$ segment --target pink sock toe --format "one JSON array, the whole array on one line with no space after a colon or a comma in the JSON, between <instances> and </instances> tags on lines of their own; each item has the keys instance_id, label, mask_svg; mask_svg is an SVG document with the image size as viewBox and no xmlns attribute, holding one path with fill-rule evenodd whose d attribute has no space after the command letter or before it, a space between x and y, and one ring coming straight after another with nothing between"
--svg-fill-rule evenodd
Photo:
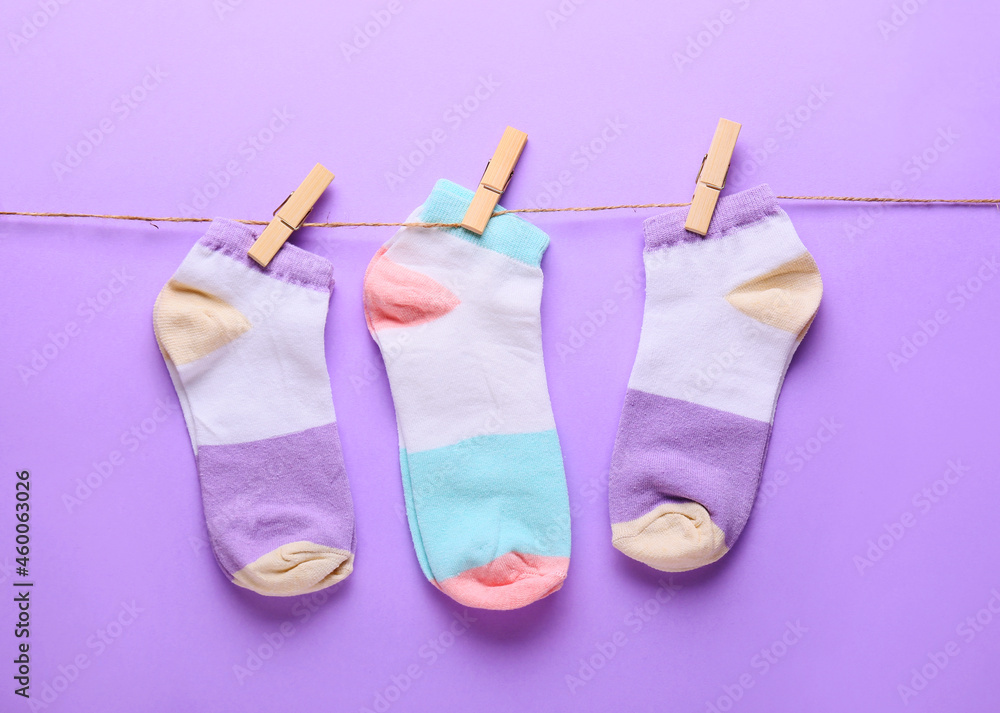
<instances>
[{"instance_id":1,"label":"pink sock toe","mask_svg":"<svg viewBox=\"0 0 1000 713\"><path fill-rule=\"evenodd\" d=\"M471 607L498 610L509 610L519 608L543 598L559 589L567 575L569 558L544 556L511 552L498 557L488 564L465 571L437 584L441 590L456 601Z\"/></svg>"}]
</instances>

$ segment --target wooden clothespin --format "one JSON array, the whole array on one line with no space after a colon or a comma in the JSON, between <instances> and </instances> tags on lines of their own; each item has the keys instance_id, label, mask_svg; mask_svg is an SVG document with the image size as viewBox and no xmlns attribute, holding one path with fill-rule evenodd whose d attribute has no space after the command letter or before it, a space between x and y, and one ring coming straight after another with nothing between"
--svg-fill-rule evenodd
<instances>
[{"instance_id":1,"label":"wooden clothespin","mask_svg":"<svg viewBox=\"0 0 1000 713\"><path fill-rule=\"evenodd\" d=\"M266 267L294 231L301 227L316 202L334 178L334 174L320 164L316 164L304 180L293 193L289 195L273 213L274 217L248 251L248 255L262 267Z\"/></svg>"},{"instance_id":2,"label":"wooden clothespin","mask_svg":"<svg viewBox=\"0 0 1000 713\"><path fill-rule=\"evenodd\" d=\"M707 234L721 190L724 188L732 156L741 127L739 123L720 118L708 152L704 159L696 181L696 187L684 227L689 231L703 236Z\"/></svg>"},{"instance_id":3,"label":"wooden clothespin","mask_svg":"<svg viewBox=\"0 0 1000 713\"><path fill-rule=\"evenodd\" d=\"M505 130L498 146L487 166L483 176L462 222L462 227L478 235L482 235L493 212L512 176L514 168L527 142L527 134L508 126Z\"/></svg>"}]
</instances>

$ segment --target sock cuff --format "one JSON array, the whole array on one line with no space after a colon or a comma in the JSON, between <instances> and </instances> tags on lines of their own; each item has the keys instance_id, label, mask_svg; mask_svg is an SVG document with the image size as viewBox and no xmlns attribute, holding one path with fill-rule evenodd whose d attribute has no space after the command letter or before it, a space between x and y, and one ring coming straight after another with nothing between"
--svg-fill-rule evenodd
<instances>
[{"instance_id":1,"label":"sock cuff","mask_svg":"<svg viewBox=\"0 0 1000 713\"><path fill-rule=\"evenodd\" d=\"M197 244L225 255L251 269L274 279L323 292L330 293L334 284L332 264L326 259L286 242L271 261L267 268L263 268L248 256L248 250L263 231L262 227L248 225L234 221L218 218L213 220L208 230Z\"/></svg>"},{"instance_id":2,"label":"sock cuff","mask_svg":"<svg viewBox=\"0 0 1000 713\"><path fill-rule=\"evenodd\" d=\"M685 242L693 242L722 236L736 229L759 221L769 216L783 213L778 204L775 196L767 184L764 184L744 191L720 198L717 204L708 233L705 237L685 230L684 225L689 210L687 207L675 210L647 219L644 224L646 250L650 251L668 247Z\"/></svg>"},{"instance_id":3,"label":"sock cuff","mask_svg":"<svg viewBox=\"0 0 1000 713\"><path fill-rule=\"evenodd\" d=\"M483 247L505 255L534 267L540 266L541 259L549 243L549 237L541 230L515 215L507 214L491 218L482 237L462 228L441 228L455 235ZM461 223L473 197L473 192L448 180L440 179L420 211L420 221L432 223Z\"/></svg>"}]
</instances>

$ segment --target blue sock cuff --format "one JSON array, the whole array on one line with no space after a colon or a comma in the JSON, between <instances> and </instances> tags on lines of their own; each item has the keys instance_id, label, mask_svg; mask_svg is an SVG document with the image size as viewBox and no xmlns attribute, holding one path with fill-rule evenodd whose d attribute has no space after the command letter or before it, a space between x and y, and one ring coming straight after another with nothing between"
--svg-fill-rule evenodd
<instances>
[{"instance_id":1,"label":"blue sock cuff","mask_svg":"<svg viewBox=\"0 0 1000 713\"><path fill-rule=\"evenodd\" d=\"M487 249L503 254L534 267L539 267L543 255L549 243L549 238L544 232L515 215L506 214L491 218L481 237L463 228L441 228L455 235ZM421 209L420 222L437 223L461 223L473 197L473 192L448 180L440 179Z\"/></svg>"}]
</instances>

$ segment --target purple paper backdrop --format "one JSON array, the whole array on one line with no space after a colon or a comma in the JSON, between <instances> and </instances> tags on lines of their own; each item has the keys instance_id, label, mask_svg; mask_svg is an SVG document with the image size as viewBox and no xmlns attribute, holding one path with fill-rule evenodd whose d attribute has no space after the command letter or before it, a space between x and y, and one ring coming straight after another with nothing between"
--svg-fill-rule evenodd
<instances>
[{"instance_id":1,"label":"purple paper backdrop","mask_svg":"<svg viewBox=\"0 0 1000 713\"><path fill-rule=\"evenodd\" d=\"M0 464L0 711L26 710L14 693L14 470L30 469L33 486L32 693L50 711L671 710L702 711L997 710L1000 705L1000 541L997 537L1000 304L998 213L995 207L893 207L783 202L822 271L826 293L818 318L787 375L756 511L736 548L717 565L671 578L628 560L611 547L605 489L613 440L642 317L641 222L654 211L533 217L551 236L542 309L549 380L574 514L572 569L561 593L514 613L465 612L423 581L403 514L393 414L384 369L364 325L360 297L363 269L390 229L302 230L295 242L334 261L337 279L327 331L327 358L357 514L359 550L355 575L323 595L269 600L234 587L220 574L209 549L189 440L150 328L152 300L204 228L192 225L3 218L0 222L2 395ZM997 3L924 0L824 3L454 2L270 3L221 0L171 4L10 0L1 11L0 209L265 218L318 160L338 175L313 217L334 220L402 220L443 176L473 187L507 123L528 132L530 140L504 202L511 207L685 201L719 116L744 123L727 191L767 182L779 193L957 197L998 195Z\"/></svg>"}]
</instances>

